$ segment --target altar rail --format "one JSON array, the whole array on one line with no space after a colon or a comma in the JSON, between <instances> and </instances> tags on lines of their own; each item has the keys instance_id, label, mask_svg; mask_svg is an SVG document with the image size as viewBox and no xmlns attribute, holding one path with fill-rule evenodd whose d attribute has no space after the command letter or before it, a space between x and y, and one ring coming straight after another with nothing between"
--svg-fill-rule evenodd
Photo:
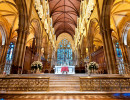
<instances>
[{"instance_id":1,"label":"altar rail","mask_svg":"<svg viewBox=\"0 0 130 100\"><path fill-rule=\"evenodd\" d=\"M49 79L51 78L47 77L0 77L0 91L48 91L49 89Z\"/></svg>"},{"instance_id":2,"label":"altar rail","mask_svg":"<svg viewBox=\"0 0 130 100\"><path fill-rule=\"evenodd\" d=\"M130 77L126 77L120 76L121 77L117 76L119 77L80 77L80 90L83 91L108 91L106 92L113 91L121 91L119 92L125 91L129 91L130 93Z\"/></svg>"}]
</instances>

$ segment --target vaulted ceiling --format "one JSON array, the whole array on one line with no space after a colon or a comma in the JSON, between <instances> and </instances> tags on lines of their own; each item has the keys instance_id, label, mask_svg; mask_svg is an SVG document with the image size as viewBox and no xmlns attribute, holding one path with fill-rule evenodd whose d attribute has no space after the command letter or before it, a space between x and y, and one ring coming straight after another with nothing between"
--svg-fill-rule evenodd
<instances>
[{"instance_id":1,"label":"vaulted ceiling","mask_svg":"<svg viewBox=\"0 0 130 100\"><path fill-rule=\"evenodd\" d=\"M79 16L80 8L80 4L81 0L48 0L49 2L50 11L50 15L52 18L53 22L53 26L55 30L56 37L57 37L62 33L67 33L71 35L73 37L75 33L75 29L77 26L77 17Z\"/></svg>"},{"instance_id":2,"label":"vaulted ceiling","mask_svg":"<svg viewBox=\"0 0 130 100\"><path fill-rule=\"evenodd\" d=\"M11 39L16 39L17 34L16 30L18 29L18 23L19 19L18 14L19 16L17 9L17 7L14 1L15 0L0 0L0 19L3 19L4 23L2 24L6 25L7 23L8 27L9 29L10 27L10 31L12 34L8 36L11 36ZM7 29L6 30L7 32Z\"/></svg>"}]
</instances>

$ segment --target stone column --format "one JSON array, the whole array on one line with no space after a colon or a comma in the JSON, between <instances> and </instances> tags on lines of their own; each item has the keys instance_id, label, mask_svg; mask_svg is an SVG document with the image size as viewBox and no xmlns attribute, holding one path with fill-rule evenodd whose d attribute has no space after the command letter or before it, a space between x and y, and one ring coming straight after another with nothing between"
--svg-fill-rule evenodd
<instances>
[{"instance_id":1,"label":"stone column","mask_svg":"<svg viewBox=\"0 0 130 100\"><path fill-rule=\"evenodd\" d=\"M18 34L16 45L14 55L12 66L11 71L12 74L16 74L20 71L17 70L22 70L23 68L24 59L26 47L27 34L29 33L29 24L28 20L29 21L27 13L26 2L25 0L17 0L15 1L16 3L18 8L19 14L19 28L17 32Z\"/></svg>"},{"instance_id":2,"label":"stone column","mask_svg":"<svg viewBox=\"0 0 130 100\"><path fill-rule=\"evenodd\" d=\"M48 48L48 54L49 56L48 57L50 62L52 58L52 48L51 43Z\"/></svg>"},{"instance_id":3,"label":"stone column","mask_svg":"<svg viewBox=\"0 0 130 100\"><path fill-rule=\"evenodd\" d=\"M88 44L87 48L88 47L89 58L89 62L93 61L92 60L92 54L94 51L93 39L93 35L91 27L93 26L91 25L89 26L91 26L89 30L88 37L88 42L87 40Z\"/></svg>"},{"instance_id":4,"label":"stone column","mask_svg":"<svg viewBox=\"0 0 130 100\"><path fill-rule=\"evenodd\" d=\"M89 60L91 63L92 59L92 54L94 51L94 45L92 44L93 45L89 45L88 49L89 55Z\"/></svg>"},{"instance_id":5,"label":"stone column","mask_svg":"<svg viewBox=\"0 0 130 100\"><path fill-rule=\"evenodd\" d=\"M116 58L113 45L111 36L111 32L110 27L109 29L105 29L102 34L104 46L104 51L107 64L107 69L109 74L116 74L117 72L116 59Z\"/></svg>"},{"instance_id":6,"label":"stone column","mask_svg":"<svg viewBox=\"0 0 130 100\"><path fill-rule=\"evenodd\" d=\"M78 67L79 63L79 52L77 47L76 54L76 62L78 64L76 64L78 68L79 66Z\"/></svg>"},{"instance_id":7,"label":"stone column","mask_svg":"<svg viewBox=\"0 0 130 100\"><path fill-rule=\"evenodd\" d=\"M41 41L42 43L41 37L42 37L40 32L39 32L35 34L39 34L36 36L36 48L37 48L36 52L38 55L38 61L41 61L41 51L42 45Z\"/></svg>"},{"instance_id":8,"label":"stone column","mask_svg":"<svg viewBox=\"0 0 130 100\"><path fill-rule=\"evenodd\" d=\"M46 35L44 38L43 44L44 52L44 56L47 61L48 48L47 37Z\"/></svg>"},{"instance_id":9,"label":"stone column","mask_svg":"<svg viewBox=\"0 0 130 100\"><path fill-rule=\"evenodd\" d=\"M82 47L82 66L84 66L84 60L86 56L86 48L84 47Z\"/></svg>"},{"instance_id":10,"label":"stone column","mask_svg":"<svg viewBox=\"0 0 130 100\"><path fill-rule=\"evenodd\" d=\"M87 41L87 37L84 37L83 42L83 59L86 58L86 53Z\"/></svg>"},{"instance_id":11,"label":"stone column","mask_svg":"<svg viewBox=\"0 0 130 100\"><path fill-rule=\"evenodd\" d=\"M113 45L112 41L111 32L112 34L110 27L110 19L111 7L114 1L115 0L104 0L103 3L102 12L100 17L100 13L99 12L100 26L100 31L102 35L103 43L104 47L103 45L104 49L105 57L107 65L107 69L109 74L116 74L118 72L116 64L116 58Z\"/></svg>"},{"instance_id":12,"label":"stone column","mask_svg":"<svg viewBox=\"0 0 130 100\"><path fill-rule=\"evenodd\" d=\"M75 65L77 65L78 59L77 54L78 56L77 52L77 49L75 49Z\"/></svg>"},{"instance_id":13,"label":"stone column","mask_svg":"<svg viewBox=\"0 0 130 100\"><path fill-rule=\"evenodd\" d=\"M75 65L75 55L74 51L72 51L72 55L73 65Z\"/></svg>"},{"instance_id":14,"label":"stone column","mask_svg":"<svg viewBox=\"0 0 130 100\"><path fill-rule=\"evenodd\" d=\"M82 50L78 49L78 67L80 67L81 59L81 51Z\"/></svg>"},{"instance_id":15,"label":"stone column","mask_svg":"<svg viewBox=\"0 0 130 100\"><path fill-rule=\"evenodd\" d=\"M21 30L18 31L18 36L15 49L13 61L11 72L12 74L16 74L19 72L17 71L23 69L23 67L24 59L26 47L27 33L25 31Z\"/></svg>"},{"instance_id":16,"label":"stone column","mask_svg":"<svg viewBox=\"0 0 130 100\"><path fill-rule=\"evenodd\" d=\"M55 51L53 47L52 52L51 59L52 57L51 62L51 66L54 66L55 64Z\"/></svg>"},{"instance_id":17,"label":"stone column","mask_svg":"<svg viewBox=\"0 0 130 100\"><path fill-rule=\"evenodd\" d=\"M47 60L48 54L48 43L45 43L45 44L44 48L45 46L45 51L44 55L46 60Z\"/></svg>"},{"instance_id":18,"label":"stone column","mask_svg":"<svg viewBox=\"0 0 130 100\"><path fill-rule=\"evenodd\" d=\"M57 51L55 51L55 65L57 65Z\"/></svg>"},{"instance_id":19,"label":"stone column","mask_svg":"<svg viewBox=\"0 0 130 100\"><path fill-rule=\"evenodd\" d=\"M128 44L127 49L128 55L129 65L130 63L130 46Z\"/></svg>"}]
</instances>

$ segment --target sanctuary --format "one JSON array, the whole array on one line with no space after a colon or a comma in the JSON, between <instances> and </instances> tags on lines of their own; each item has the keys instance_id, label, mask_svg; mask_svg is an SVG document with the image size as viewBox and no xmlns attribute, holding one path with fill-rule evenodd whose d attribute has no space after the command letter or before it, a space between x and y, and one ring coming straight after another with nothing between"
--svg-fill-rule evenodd
<instances>
[{"instance_id":1,"label":"sanctuary","mask_svg":"<svg viewBox=\"0 0 130 100\"><path fill-rule=\"evenodd\" d=\"M130 99L130 30L130 0L0 0L0 100L8 99L9 100L25 100L37 99L52 100L83 100L92 99L97 100Z\"/></svg>"}]
</instances>

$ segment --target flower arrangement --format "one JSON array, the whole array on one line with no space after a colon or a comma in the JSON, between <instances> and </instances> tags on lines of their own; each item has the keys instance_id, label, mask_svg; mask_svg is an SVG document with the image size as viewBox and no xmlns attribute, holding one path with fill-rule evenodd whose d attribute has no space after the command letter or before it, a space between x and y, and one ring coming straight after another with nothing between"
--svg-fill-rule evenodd
<instances>
[{"instance_id":1,"label":"flower arrangement","mask_svg":"<svg viewBox=\"0 0 130 100\"><path fill-rule=\"evenodd\" d=\"M94 70L98 70L99 66L96 62L90 62L87 66L88 74L89 76L92 71L94 72Z\"/></svg>"},{"instance_id":2,"label":"flower arrangement","mask_svg":"<svg viewBox=\"0 0 130 100\"><path fill-rule=\"evenodd\" d=\"M36 69L42 70L43 65L42 62L38 61L34 61L31 65L31 69L34 70L38 70Z\"/></svg>"},{"instance_id":3,"label":"flower arrangement","mask_svg":"<svg viewBox=\"0 0 130 100\"><path fill-rule=\"evenodd\" d=\"M93 70L91 69L95 70L93 69L97 70L99 67L99 65L95 62L91 62L89 63L87 68L89 69L87 70Z\"/></svg>"}]
</instances>

